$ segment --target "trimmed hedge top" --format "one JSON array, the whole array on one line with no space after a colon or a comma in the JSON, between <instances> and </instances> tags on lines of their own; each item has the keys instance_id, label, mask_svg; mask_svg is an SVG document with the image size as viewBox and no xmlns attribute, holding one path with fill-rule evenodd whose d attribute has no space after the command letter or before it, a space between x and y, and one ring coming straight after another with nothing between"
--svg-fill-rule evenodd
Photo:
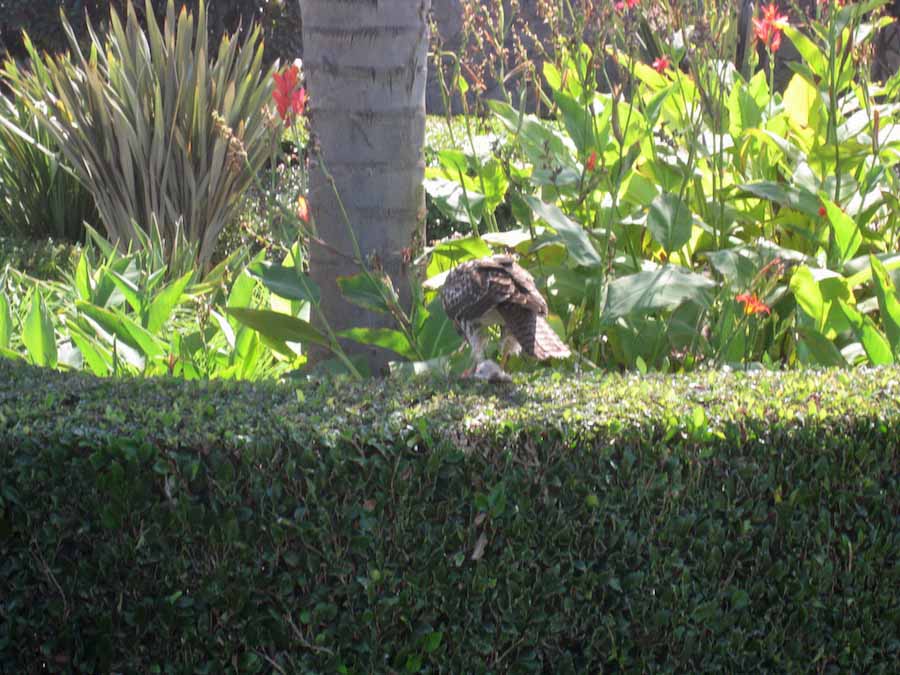
<instances>
[{"instance_id":1,"label":"trimmed hedge top","mask_svg":"<svg viewBox=\"0 0 900 675\"><path fill-rule=\"evenodd\" d=\"M688 376L584 375L552 374L498 386L477 382L432 380L405 382L393 380L299 382L294 384L256 384L215 381L195 383L172 379L99 379L86 374L49 371L0 359L0 439L30 438L59 443L86 442L137 435L161 449L208 451L213 446L231 450L272 450L286 443L303 447L332 447L342 440L356 443L433 442L444 440L474 444L490 439L513 440L535 432L558 434L562 439L611 441L628 438L693 444L711 441L764 442L772 435L812 425L841 433L858 424L877 425L882 432L900 427L900 369L888 368L807 372L703 372Z\"/></svg>"}]
</instances>

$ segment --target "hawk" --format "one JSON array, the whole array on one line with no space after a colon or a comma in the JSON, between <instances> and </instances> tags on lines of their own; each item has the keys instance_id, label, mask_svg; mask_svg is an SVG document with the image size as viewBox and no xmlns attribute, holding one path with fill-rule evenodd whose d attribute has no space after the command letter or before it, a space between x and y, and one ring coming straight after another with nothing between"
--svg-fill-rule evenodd
<instances>
[{"instance_id":1,"label":"hawk","mask_svg":"<svg viewBox=\"0 0 900 675\"><path fill-rule=\"evenodd\" d=\"M487 339L487 326L494 324L501 324L503 354L516 354L521 351L540 360L570 357L570 351L546 321L548 306L538 290L530 273L516 263L512 255L496 255L462 263L449 272L441 291L442 304L448 316L471 347L475 365L475 374L489 373L491 380L504 378L498 374L499 368L486 368L481 365L485 362L484 352Z\"/></svg>"}]
</instances>

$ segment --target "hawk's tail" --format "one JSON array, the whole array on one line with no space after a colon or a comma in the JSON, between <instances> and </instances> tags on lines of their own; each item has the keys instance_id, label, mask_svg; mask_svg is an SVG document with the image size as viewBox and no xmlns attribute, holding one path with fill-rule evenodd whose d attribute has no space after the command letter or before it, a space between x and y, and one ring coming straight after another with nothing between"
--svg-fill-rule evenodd
<instances>
[{"instance_id":1,"label":"hawk's tail","mask_svg":"<svg viewBox=\"0 0 900 675\"><path fill-rule=\"evenodd\" d=\"M524 352L540 360L545 360L549 358L566 358L570 356L571 352L545 319L529 309L515 305L505 305L498 308L506 326L521 346Z\"/></svg>"}]
</instances>

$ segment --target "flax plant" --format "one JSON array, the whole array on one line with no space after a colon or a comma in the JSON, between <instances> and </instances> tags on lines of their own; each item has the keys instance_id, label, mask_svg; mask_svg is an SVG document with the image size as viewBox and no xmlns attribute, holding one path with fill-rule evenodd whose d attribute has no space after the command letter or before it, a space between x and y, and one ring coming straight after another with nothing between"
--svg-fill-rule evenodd
<instances>
[{"instance_id":1,"label":"flax plant","mask_svg":"<svg viewBox=\"0 0 900 675\"><path fill-rule=\"evenodd\" d=\"M93 192L107 236L123 250L142 245L138 231L152 234L156 222L167 246L174 248L179 229L190 244L197 246L197 264L208 269L221 231L240 209L242 196L269 155L275 139L264 123L263 108L271 93L271 72L262 68L263 48L258 27L254 27L241 39L236 35L224 37L215 55L209 53L206 4L201 0L196 17L183 9L176 15L174 0L169 0L162 32L155 22L150 0L146 2L147 30L142 30L132 2L127 3L125 22L111 9L109 32L101 39L89 23L90 51L83 51L69 23L61 17L73 57L43 58L52 87L34 79L18 89L46 130L56 140L80 179ZM217 130L213 110L233 130L240 147L228 143ZM246 161L235 161L235 154L246 155Z\"/></svg>"}]
</instances>

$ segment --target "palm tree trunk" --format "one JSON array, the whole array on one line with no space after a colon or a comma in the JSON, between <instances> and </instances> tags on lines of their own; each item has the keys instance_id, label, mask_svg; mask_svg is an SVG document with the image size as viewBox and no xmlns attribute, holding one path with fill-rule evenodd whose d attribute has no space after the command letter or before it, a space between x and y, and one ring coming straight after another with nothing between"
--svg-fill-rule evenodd
<instances>
[{"instance_id":1,"label":"palm tree trunk","mask_svg":"<svg viewBox=\"0 0 900 675\"><path fill-rule=\"evenodd\" d=\"M344 301L336 284L336 277L359 273L351 227L364 260L372 267L380 267L392 280L404 306L409 306L410 256L421 250L424 237L424 138L428 34L427 17L432 0L301 0L304 68L310 97L311 141L309 192L311 210L319 236L328 246L312 244L310 250L311 277L321 286L323 311L333 329L392 326L390 317L366 312ZM363 355L371 372L381 372L391 353L349 342L345 347L352 356ZM314 360L323 354L311 353Z\"/></svg>"}]
</instances>

